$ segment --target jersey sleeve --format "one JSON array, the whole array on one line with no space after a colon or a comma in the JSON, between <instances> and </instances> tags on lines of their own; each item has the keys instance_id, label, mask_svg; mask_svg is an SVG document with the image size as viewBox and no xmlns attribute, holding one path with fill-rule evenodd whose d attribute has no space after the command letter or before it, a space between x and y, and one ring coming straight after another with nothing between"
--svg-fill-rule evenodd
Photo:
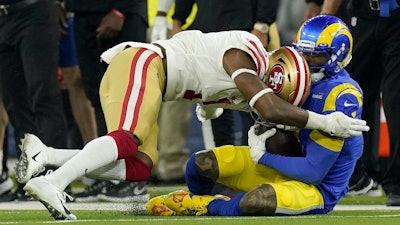
<instances>
[{"instance_id":1,"label":"jersey sleeve","mask_svg":"<svg viewBox=\"0 0 400 225\"><path fill-rule=\"evenodd\" d=\"M244 39L244 42L245 48L241 50L243 50L249 54L255 63L257 68L257 75L262 79L263 79L268 68L269 64L268 52L265 49L257 37L253 36L255 37L249 37Z\"/></svg>"},{"instance_id":2,"label":"jersey sleeve","mask_svg":"<svg viewBox=\"0 0 400 225\"><path fill-rule=\"evenodd\" d=\"M317 184L321 183L323 179L326 175L333 164L336 160L339 155L339 152L331 151L321 146L317 143L310 140L307 144L307 153L305 157L290 157L273 154L267 152L260 158L259 163L274 169L284 174L289 177L311 184Z\"/></svg>"},{"instance_id":3,"label":"jersey sleeve","mask_svg":"<svg viewBox=\"0 0 400 225\"><path fill-rule=\"evenodd\" d=\"M329 113L335 111L340 111L351 117L356 118L361 118L362 106L362 102L363 100L361 91L357 87L352 84L348 83L344 83L337 86L332 89L329 94L325 101L323 109L323 113Z\"/></svg>"}]
</instances>

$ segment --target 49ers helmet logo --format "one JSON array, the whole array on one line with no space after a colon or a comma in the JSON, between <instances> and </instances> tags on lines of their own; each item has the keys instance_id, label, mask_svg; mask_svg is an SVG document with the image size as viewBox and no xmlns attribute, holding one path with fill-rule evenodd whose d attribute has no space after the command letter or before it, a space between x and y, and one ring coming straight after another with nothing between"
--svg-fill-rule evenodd
<instances>
[{"instance_id":1,"label":"49ers helmet logo","mask_svg":"<svg viewBox=\"0 0 400 225\"><path fill-rule=\"evenodd\" d=\"M284 73L285 75L284 69L279 65L275 65L270 71L268 83L270 88L277 94L278 93L282 90L284 84L285 78Z\"/></svg>"}]
</instances>

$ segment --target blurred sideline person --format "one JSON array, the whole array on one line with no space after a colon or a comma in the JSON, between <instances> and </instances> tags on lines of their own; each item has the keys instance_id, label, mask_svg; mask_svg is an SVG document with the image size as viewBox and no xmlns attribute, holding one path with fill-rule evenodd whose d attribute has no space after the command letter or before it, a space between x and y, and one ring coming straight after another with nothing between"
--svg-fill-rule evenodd
<instances>
[{"instance_id":1,"label":"blurred sideline person","mask_svg":"<svg viewBox=\"0 0 400 225\"><path fill-rule=\"evenodd\" d=\"M65 148L67 144L67 129L62 100L62 96L57 77L59 54L59 44L60 34L58 17L54 1L50 0L0 0L0 73L1 79L0 83L4 92L3 100L10 122L14 128L15 141L19 141L28 132L36 135L42 139L44 143L60 148ZM0 197L0 201L28 200L19 184L14 191ZM21 153L17 144L17 156Z\"/></svg>"},{"instance_id":2,"label":"blurred sideline person","mask_svg":"<svg viewBox=\"0 0 400 225\"><path fill-rule=\"evenodd\" d=\"M365 91L365 107L369 107L370 114L364 114L363 116L372 126L375 130L379 130L379 111L380 95L382 92L382 101L388 127L390 146L390 154L387 168L385 168L381 182L382 187L387 197L386 206L400 206L400 120L398 119L400 114L400 91L399 87L400 67L400 2L396 0L385 0L368 2L359 0L351 0L348 5L350 22L350 28L353 34L355 42L353 59L348 68L352 76L360 85ZM322 9L321 13L328 14L334 14L342 1L338 0L325 0ZM365 173L366 169L361 167L359 170L355 169L355 173L361 174ZM377 144L378 136L370 137L372 144ZM369 152L370 156L377 155L377 147L367 150L373 150L376 152ZM369 160L377 158L369 157L365 161L366 167ZM371 133L378 135L380 133L375 131Z\"/></svg>"},{"instance_id":3,"label":"blurred sideline person","mask_svg":"<svg viewBox=\"0 0 400 225\"><path fill-rule=\"evenodd\" d=\"M96 123L93 108L90 103L90 102L86 96L82 82L80 71L77 60L74 35L74 23L73 14L69 13L65 13L66 17L63 17L61 22L64 26L64 33L60 41L60 60L59 64L61 71L63 82L68 92L69 98L69 103L71 108L72 114L81 134L83 143L85 144L97 137Z\"/></svg>"},{"instance_id":4,"label":"blurred sideline person","mask_svg":"<svg viewBox=\"0 0 400 225\"><path fill-rule=\"evenodd\" d=\"M304 21L302 20L306 6L306 4L304 1L280 0L277 14L276 23L278 27L281 44L284 46L292 44L296 37L298 29Z\"/></svg>"},{"instance_id":5,"label":"blurred sideline person","mask_svg":"<svg viewBox=\"0 0 400 225\"><path fill-rule=\"evenodd\" d=\"M304 152L304 156L286 156L269 153L265 143L267 139L273 137L276 132L276 128L270 129L257 136L254 125L249 131L249 146L233 146L229 145L198 152L192 155L187 164L186 178L189 191L177 191L164 196L156 197L150 200L147 205L147 211L153 215L204 215L241 216L256 215L260 216L279 215L324 214L331 212L339 200L344 196L348 189L348 182L357 161L362 154L363 136L357 136L345 138L334 137L318 130L304 128L300 129L298 136ZM333 16L317 16L307 21L300 27L294 46L305 58L310 68L312 85L310 95L301 107L322 114L341 112L353 118L361 118L362 110L362 91L359 86L344 69L351 58L352 46L352 37L345 23ZM230 198L226 196L210 195L215 183L220 183L241 192Z\"/></svg>"},{"instance_id":6,"label":"blurred sideline person","mask_svg":"<svg viewBox=\"0 0 400 225\"><path fill-rule=\"evenodd\" d=\"M153 169L150 181L153 184L168 184L185 183L184 178L184 174L186 162L189 156L190 149L185 148L189 132L189 123L192 118L192 103L186 102L169 101L169 102L162 102L158 120L160 129L158 140L159 159L157 166ZM172 16L175 7L174 4L175 0L149 0L149 16L153 15L150 10L154 10L154 22L151 28L150 41L164 40L169 38L174 35L171 31L172 25L171 27ZM190 25L196 12L196 7L192 12L188 19L188 23Z\"/></svg>"},{"instance_id":7,"label":"blurred sideline person","mask_svg":"<svg viewBox=\"0 0 400 225\"><path fill-rule=\"evenodd\" d=\"M119 43L126 41L133 41L146 42L146 37L148 24L147 5L147 0L124 1L104 0L100 1L96 0L65 0L65 7L68 12L74 13L74 29L78 62L85 91L87 97L90 101L94 109L96 122L97 132L96 136L101 136L107 134L107 129L100 101L99 92L100 83L107 66L99 61L101 53ZM78 199L83 201L99 199L105 201L130 201L133 199L140 201L147 201L148 195L145 182L116 182L92 181L80 195Z\"/></svg>"},{"instance_id":8,"label":"blurred sideline person","mask_svg":"<svg viewBox=\"0 0 400 225\"><path fill-rule=\"evenodd\" d=\"M26 183L24 190L33 197L41 201L55 219L76 219L76 216L69 211L62 196L67 185L83 175L98 178L110 180L145 181L150 178L152 168L157 164L158 156L157 146L158 130L158 115L162 101L190 101L199 105L204 113L200 114L206 119L215 118L218 114L219 108L229 108L237 110L257 112L261 117L270 122L322 130L330 135L342 137L359 136L369 128L364 121L349 117L340 112L323 115L294 106L274 94L272 89L268 87L267 69L273 61L257 37L246 31L235 31L217 32L204 34L199 31L182 31L167 40L160 40L151 44L135 42L125 42L117 45L102 54L102 60L110 64L102 80L100 91L101 100L109 133L91 141L80 151L71 150L67 151L46 147L35 135L27 134L21 143L23 153L18 163L16 174L19 182ZM303 76L307 76L308 68L303 58L296 51L288 49L295 65ZM292 100L293 105L300 104L303 96L307 94L307 84L304 79L300 89ZM43 176L31 178L37 171L49 164L59 167L54 172ZM73 158L69 152L75 152Z\"/></svg>"},{"instance_id":9,"label":"blurred sideline person","mask_svg":"<svg viewBox=\"0 0 400 225\"><path fill-rule=\"evenodd\" d=\"M0 87L0 164L1 162L0 169L0 196L4 195L8 193L13 189L14 183L12 179L10 178L9 174L9 170L7 166L8 153L5 145L6 143L6 131L8 124L8 116L3 104L2 97L2 91Z\"/></svg>"}]
</instances>

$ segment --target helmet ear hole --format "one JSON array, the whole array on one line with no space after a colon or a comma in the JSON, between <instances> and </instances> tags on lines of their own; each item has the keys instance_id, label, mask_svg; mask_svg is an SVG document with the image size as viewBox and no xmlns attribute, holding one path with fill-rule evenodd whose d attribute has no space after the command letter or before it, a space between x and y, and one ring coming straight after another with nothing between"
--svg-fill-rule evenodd
<instances>
[{"instance_id":1,"label":"helmet ear hole","mask_svg":"<svg viewBox=\"0 0 400 225\"><path fill-rule=\"evenodd\" d=\"M271 53L269 67L267 71L266 78L266 82L269 87L273 90L276 95L288 102L296 106L299 106L305 101L309 94L311 86L309 69L307 63L303 57L296 51L290 47L282 47Z\"/></svg>"}]
</instances>

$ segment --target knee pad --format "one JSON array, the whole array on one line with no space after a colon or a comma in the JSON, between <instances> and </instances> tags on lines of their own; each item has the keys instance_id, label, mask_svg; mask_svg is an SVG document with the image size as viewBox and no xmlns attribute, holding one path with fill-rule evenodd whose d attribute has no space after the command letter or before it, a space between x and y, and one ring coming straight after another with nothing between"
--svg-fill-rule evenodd
<instances>
[{"instance_id":1,"label":"knee pad","mask_svg":"<svg viewBox=\"0 0 400 225\"><path fill-rule=\"evenodd\" d=\"M126 180L133 181L142 181L147 180L150 178L151 174L151 170L144 162L139 159L135 157L130 157L132 158L127 158L125 159L126 169Z\"/></svg>"},{"instance_id":2,"label":"knee pad","mask_svg":"<svg viewBox=\"0 0 400 225\"><path fill-rule=\"evenodd\" d=\"M117 130L107 134L107 135L112 137L115 141L117 146L118 152L118 158L116 159L124 159L132 157L134 157L136 153L138 150L138 144L133 137L126 132L122 130Z\"/></svg>"}]
</instances>

